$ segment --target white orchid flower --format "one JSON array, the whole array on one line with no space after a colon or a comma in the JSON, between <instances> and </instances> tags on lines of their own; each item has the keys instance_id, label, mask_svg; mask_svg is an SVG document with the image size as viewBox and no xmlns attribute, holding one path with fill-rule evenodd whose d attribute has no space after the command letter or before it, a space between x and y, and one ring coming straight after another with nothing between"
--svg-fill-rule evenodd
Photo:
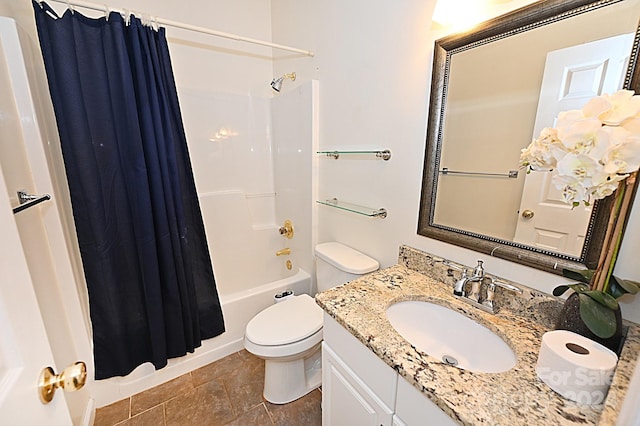
<instances>
[{"instance_id":1,"label":"white orchid flower","mask_svg":"<svg viewBox=\"0 0 640 426\"><path fill-rule=\"evenodd\" d=\"M528 147L522 150L520 159L521 164L535 170L555 169L552 183L562 191L564 201L576 205L581 202L587 204L593 199L602 199L614 193L618 184L640 168L640 97L630 90L622 90L610 95L603 95L592 99L580 110L565 111L559 114L556 128L544 128L538 138L534 139Z\"/></svg>"},{"instance_id":2,"label":"white orchid flower","mask_svg":"<svg viewBox=\"0 0 640 426\"><path fill-rule=\"evenodd\" d=\"M569 176L581 181L589 179L593 176L600 172L603 167L600 163L587 155L583 154L579 154L569 153L557 163L557 172L559 176Z\"/></svg>"},{"instance_id":3,"label":"white orchid flower","mask_svg":"<svg viewBox=\"0 0 640 426\"><path fill-rule=\"evenodd\" d=\"M605 166L595 173L591 178L591 183L592 187L596 188L611 185L617 187L618 182L624 180L629 174L607 173Z\"/></svg>"},{"instance_id":4,"label":"white orchid flower","mask_svg":"<svg viewBox=\"0 0 640 426\"><path fill-rule=\"evenodd\" d=\"M598 118L603 124L613 126L619 126L623 121L640 113L640 97L634 96L634 92L630 90L620 90L611 95L606 94L592 99L583 107L583 111L586 116Z\"/></svg>"},{"instance_id":5,"label":"white orchid flower","mask_svg":"<svg viewBox=\"0 0 640 426\"><path fill-rule=\"evenodd\" d=\"M605 171L610 174L625 174L634 172L640 168L640 135L636 136L629 135L626 139L624 143L620 143L612 146L606 153L602 161L603 162Z\"/></svg>"},{"instance_id":6,"label":"white orchid flower","mask_svg":"<svg viewBox=\"0 0 640 426\"><path fill-rule=\"evenodd\" d=\"M574 122L582 120L586 118L595 118L593 117L587 117L582 110L570 110L564 111L559 113L556 125L556 128L566 127L570 125Z\"/></svg>"},{"instance_id":7,"label":"white orchid flower","mask_svg":"<svg viewBox=\"0 0 640 426\"><path fill-rule=\"evenodd\" d=\"M570 204L576 205L582 202L589 203L590 198L589 194L587 190L582 184L583 183L573 180L567 180L570 182L563 185L559 184L564 180L560 178L556 180L557 176L554 176L553 180L556 187L562 191L562 197L564 202Z\"/></svg>"},{"instance_id":8,"label":"white orchid flower","mask_svg":"<svg viewBox=\"0 0 640 426\"><path fill-rule=\"evenodd\" d=\"M636 116L628 118L622 122L620 126L630 132L631 134L640 135L640 114L636 115Z\"/></svg>"},{"instance_id":9,"label":"white orchid flower","mask_svg":"<svg viewBox=\"0 0 640 426\"><path fill-rule=\"evenodd\" d=\"M582 153L588 152L593 146L598 132L602 128L602 123L596 118L587 118L583 117L578 119L569 119L565 116L561 121L560 117L564 114L560 114L557 129L557 137L566 148L570 151L576 151Z\"/></svg>"},{"instance_id":10,"label":"white orchid flower","mask_svg":"<svg viewBox=\"0 0 640 426\"><path fill-rule=\"evenodd\" d=\"M591 148L587 153L591 158L604 164L604 158L611 149L617 145L624 144L627 139L631 134L629 131L621 127L603 126L597 132Z\"/></svg>"},{"instance_id":11,"label":"white orchid flower","mask_svg":"<svg viewBox=\"0 0 640 426\"><path fill-rule=\"evenodd\" d=\"M593 187L591 194L592 198L597 200L598 199L602 199L607 197L615 192L618 187L618 181L612 182Z\"/></svg>"},{"instance_id":12,"label":"white orchid flower","mask_svg":"<svg viewBox=\"0 0 640 426\"><path fill-rule=\"evenodd\" d=\"M550 170L554 168L557 161L554 152L561 144L557 137L557 133L556 129L550 128L546 128L541 131L540 137L536 139L526 148L522 150L520 160L522 165L529 166L537 170Z\"/></svg>"}]
</instances>

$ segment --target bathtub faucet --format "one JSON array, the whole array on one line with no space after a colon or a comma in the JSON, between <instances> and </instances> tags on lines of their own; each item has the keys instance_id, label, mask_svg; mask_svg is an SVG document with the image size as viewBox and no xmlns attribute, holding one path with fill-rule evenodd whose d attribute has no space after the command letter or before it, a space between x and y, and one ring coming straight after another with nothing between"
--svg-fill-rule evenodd
<instances>
[{"instance_id":1,"label":"bathtub faucet","mask_svg":"<svg viewBox=\"0 0 640 426\"><path fill-rule=\"evenodd\" d=\"M276 256L289 255L291 254L291 249L289 248L286 248L279 250L276 252Z\"/></svg>"}]
</instances>

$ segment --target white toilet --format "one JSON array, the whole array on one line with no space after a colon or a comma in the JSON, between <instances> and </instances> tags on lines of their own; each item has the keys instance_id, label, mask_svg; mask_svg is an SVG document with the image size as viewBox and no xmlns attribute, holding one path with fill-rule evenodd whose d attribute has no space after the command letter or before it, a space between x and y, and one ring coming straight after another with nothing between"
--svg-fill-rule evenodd
<instances>
[{"instance_id":1,"label":"white toilet","mask_svg":"<svg viewBox=\"0 0 640 426\"><path fill-rule=\"evenodd\" d=\"M265 360L265 369L264 398L271 403L282 404L296 400L321 385L321 352L323 311L309 295L302 294L273 305L258 313L248 324L245 331L244 344L247 351ZM377 270L380 265L377 261L353 249L336 242L328 242L316 245L316 272L318 291L323 291L355 279L364 274Z\"/></svg>"}]
</instances>

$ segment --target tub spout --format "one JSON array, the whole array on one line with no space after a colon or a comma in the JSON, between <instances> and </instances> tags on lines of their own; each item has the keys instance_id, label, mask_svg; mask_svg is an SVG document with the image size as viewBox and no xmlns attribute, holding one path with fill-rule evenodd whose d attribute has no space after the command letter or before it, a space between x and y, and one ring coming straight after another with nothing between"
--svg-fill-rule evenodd
<instances>
[{"instance_id":1,"label":"tub spout","mask_svg":"<svg viewBox=\"0 0 640 426\"><path fill-rule=\"evenodd\" d=\"M291 249L289 248L286 248L279 250L276 252L276 256L289 255L291 254Z\"/></svg>"}]
</instances>

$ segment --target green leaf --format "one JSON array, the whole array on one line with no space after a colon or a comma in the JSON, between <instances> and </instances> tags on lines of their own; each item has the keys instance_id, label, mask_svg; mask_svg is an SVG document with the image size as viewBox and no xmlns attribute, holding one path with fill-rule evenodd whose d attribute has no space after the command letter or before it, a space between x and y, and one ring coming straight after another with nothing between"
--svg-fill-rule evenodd
<instances>
[{"instance_id":1,"label":"green leaf","mask_svg":"<svg viewBox=\"0 0 640 426\"><path fill-rule=\"evenodd\" d=\"M577 293L582 293L589 290L590 288L590 286L586 284L582 283L578 283L574 284L570 284L569 287Z\"/></svg>"},{"instance_id":2,"label":"green leaf","mask_svg":"<svg viewBox=\"0 0 640 426\"><path fill-rule=\"evenodd\" d=\"M579 283L575 283L577 284L562 285L555 287L553 291L553 295L558 296L560 296L565 293L568 289L572 289L574 292L578 293L582 293L587 290L589 290L589 286L585 284Z\"/></svg>"},{"instance_id":3,"label":"green leaf","mask_svg":"<svg viewBox=\"0 0 640 426\"><path fill-rule=\"evenodd\" d=\"M553 293L554 296L560 296L566 292L570 287L567 285L561 285L554 288Z\"/></svg>"},{"instance_id":4,"label":"green leaf","mask_svg":"<svg viewBox=\"0 0 640 426\"><path fill-rule=\"evenodd\" d=\"M614 311L593 300L591 297L584 294L580 294L580 314L581 318L590 330L597 336L601 338L608 338L614 335L616 331L616 319Z\"/></svg>"},{"instance_id":5,"label":"green leaf","mask_svg":"<svg viewBox=\"0 0 640 426\"><path fill-rule=\"evenodd\" d=\"M568 278L584 283L589 284L595 272L594 270L577 270L564 268L562 272L564 277Z\"/></svg>"},{"instance_id":6,"label":"green leaf","mask_svg":"<svg viewBox=\"0 0 640 426\"><path fill-rule=\"evenodd\" d=\"M634 294L638 293L640 289L640 283L635 281L622 279L612 276L611 279L615 280L618 285L624 289L627 293Z\"/></svg>"},{"instance_id":7,"label":"green leaf","mask_svg":"<svg viewBox=\"0 0 640 426\"><path fill-rule=\"evenodd\" d=\"M618 310L618 303L615 298L614 298L609 294L605 293L601 291L594 290L584 291L583 293L602 305L607 307L612 310Z\"/></svg>"},{"instance_id":8,"label":"green leaf","mask_svg":"<svg viewBox=\"0 0 640 426\"><path fill-rule=\"evenodd\" d=\"M623 296L628 293L619 283L617 279L613 276L611 276L609 281L609 285L607 288L607 293L609 294L616 299L617 299Z\"/></svg>"}]
</instances>

